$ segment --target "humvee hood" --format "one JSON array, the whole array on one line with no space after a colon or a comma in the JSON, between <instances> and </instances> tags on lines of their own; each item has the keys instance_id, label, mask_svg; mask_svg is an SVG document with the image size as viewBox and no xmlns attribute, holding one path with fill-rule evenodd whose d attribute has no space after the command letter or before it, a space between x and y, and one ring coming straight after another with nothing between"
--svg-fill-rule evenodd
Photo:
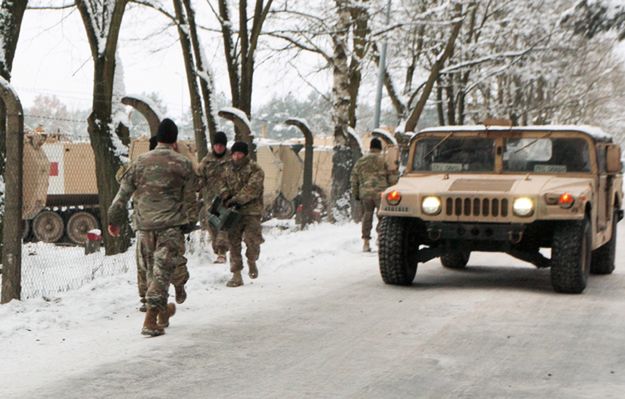
<instances>
[{"instance_id":1,"label":"humvee hood","mask_svg":"<svg viewBox=\"0 0 625 399\"><path fill-rule=\"evenodd\" d=\"M591 183L591 178L537 175L500 175L468 174L456 175L452 174L446 175L438 174L436 175L410 175L410 178L403 178L392 189L408 192L419 192L425 194L440 194L453 193L464 194L469 193L473 194L478 193L484 194L493 193L516 195L532 195L550 193L566 192L576 193L587 189Z\"/></svg>"}]
</instances>

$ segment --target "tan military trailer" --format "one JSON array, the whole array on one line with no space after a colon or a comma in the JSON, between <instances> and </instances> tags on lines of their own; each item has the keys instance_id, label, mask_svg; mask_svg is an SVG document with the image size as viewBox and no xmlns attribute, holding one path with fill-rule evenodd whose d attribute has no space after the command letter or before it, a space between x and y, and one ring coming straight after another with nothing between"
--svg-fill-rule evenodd
<instances>
[{"instance_id":1,"label":"tan military trailer","mask_svg":"<svg viewBox=\"0 0 625 399\"><path fill-rule=\"evenodd\" d=\"M574 126L490 127L481 125L425 129L411 138L408 166L398 183L383 193L380 211L379 264L383 281L388 284L409 285L414 279L418 265L439 256L444 267L456 269L465 269L472 251L503 252L541 267L551 267L551 282L555 292L580 293L585 290L588 274L610 274L614 269L617 223L623 217L622 200L621 148L598 128ZM542 254L540 248L551 248L550 259Z\"/></svg>"}]
</instances>

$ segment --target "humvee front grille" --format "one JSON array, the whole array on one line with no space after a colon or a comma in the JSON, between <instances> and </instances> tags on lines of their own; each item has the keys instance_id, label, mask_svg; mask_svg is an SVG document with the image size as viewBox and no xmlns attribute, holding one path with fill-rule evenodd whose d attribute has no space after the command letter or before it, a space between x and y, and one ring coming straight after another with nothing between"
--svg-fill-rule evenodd
<instances>
[{"instance_id":1,"label":"humvee front grille","mask_svg":"<svg viewBox=\"0 0 625 399\"><path fill-rule=\"evenodd\" d=\"M509 200L505 198L481 198L459 197L449 197L444 201L445 207L444 213L448 216L466 216L501 217L507 217L509 213Z\"/></svg>"}]
</instances>

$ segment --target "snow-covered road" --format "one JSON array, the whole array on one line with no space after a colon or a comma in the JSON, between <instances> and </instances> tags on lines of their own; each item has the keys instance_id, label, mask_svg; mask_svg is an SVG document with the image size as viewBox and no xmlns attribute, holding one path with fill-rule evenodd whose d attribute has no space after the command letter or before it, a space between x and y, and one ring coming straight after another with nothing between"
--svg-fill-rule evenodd
<instances>
[{"instance_id":1,"label":"snow-covered road","mask_svg":"<svg viewBox=\"0 0 625 399\"><path fill-rule=\"evenodd\" d=\"M576 296L554 294L551 289L548 270L538 270L502 254L473 254L467 271L444 270L436 260L420 266L414 286L403 288L383 285L378 274L376 254L361 254L358 225L322 225L297 233L271 229L261 255L259 279L240 288L226 289L227 269L204 261L199 253L191 257L189 295L164 337L145 338L139 334L144 315L136 311L137 301L133 273L100 280L50 301L34 300L0 306L0 398L185 398L406 397L480 397L621 398L625 388L625 258L619 258L614 275L591 278L585 294ZM619 253L625 250L625 224L621 223Z\"/></svg>"}]
</instances>

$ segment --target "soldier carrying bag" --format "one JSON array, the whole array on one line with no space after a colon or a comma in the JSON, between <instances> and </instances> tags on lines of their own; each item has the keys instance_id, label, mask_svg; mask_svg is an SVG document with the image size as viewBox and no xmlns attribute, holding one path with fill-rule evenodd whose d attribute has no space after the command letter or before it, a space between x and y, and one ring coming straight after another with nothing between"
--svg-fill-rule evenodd
<instances>
[{"instance_id":1,"label":"soldier carrying bag","mask_svg":"<svg viewBox=\"0 0 625 399\"><path fill-rule=\"evenodd\" d=\"M228 230L237 223L238 223L241 218L241 214L234 209L224 206L222 199L218 195L212 201L209 210L209 216L208 221L212 226L218 230Z\"/></svg>"}]
</instances>

